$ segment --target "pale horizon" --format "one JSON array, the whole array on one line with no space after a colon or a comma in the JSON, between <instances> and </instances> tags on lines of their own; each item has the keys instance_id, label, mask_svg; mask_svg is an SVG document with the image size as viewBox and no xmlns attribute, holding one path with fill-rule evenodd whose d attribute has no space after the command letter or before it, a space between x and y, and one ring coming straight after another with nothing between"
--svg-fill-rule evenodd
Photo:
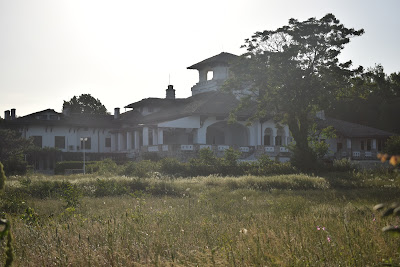
<instances>
[{"instance_id":1,"label":"pale horizon","mask_svg":"<svg viewBox=\"0 0 400 267\"><path fill-rule=\"evenodd\" d=\"M304 20L313 17L319 18L331 12L347 27L365 30L365 35L351 40L340 57L342 61L353 60L353 68L361 65L366 68L381 64L387 74L400 71L400 52L397 46L400 40L397 33L400 25L397 13L400 8L400 1L300 1L264 1L260 0L244 1L210 1L194 2L177 0L148 2L114 1L52 1L48 0L30 1L26 0L8 1L0 0L0 31L1 35L0 50L0 117L4 117L4 110L16 109L17 116L22 116L49 108L61 113L63 101L87 93L100 100L111 114L117 106L123 111L124 106L148 97L164 98L168 84L172 84L176 90L176 98L185 98L191 96L191 88L198 80L198 71L185 69L191 65L222 52L227 52L239 55L245 52L240 47L254 32L267 29L272 30L287 24L290 18Z\"/></svg>"}]
</instances>

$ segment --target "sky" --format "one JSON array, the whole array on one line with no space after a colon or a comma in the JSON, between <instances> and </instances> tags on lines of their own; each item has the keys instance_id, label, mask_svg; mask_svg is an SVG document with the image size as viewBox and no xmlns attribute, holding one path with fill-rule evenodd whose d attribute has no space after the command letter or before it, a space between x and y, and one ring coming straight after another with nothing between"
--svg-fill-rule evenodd
<instances>
[{"instance_id":1,"label":"sky","mask_svg":"<svg viewBox=\"0 0 400 267\"><path fill-rule=\"evenodd\" d=\"M61 113L63 101L82 94L90 94L101 101L112 114L117 106L123 111L124 106L148 97L164 98L168 84L172 84L176 90L176 98L185 98L191 96L191 87L198 82L198 72L187 67L224 51L238 55L246 52L239 47L256 31L273 30L288 23L289 18L305 20L311 17L321 18L328 13L333 13L346 27L365 30L364 36L353 38L340 55L340 61L352 60L354 67L361 65L367 68L381 63L387 73L400 72L400 21L398 16L400 1L396 0L243 0L153 0L149 1L99 0L0 0L0 116L4 119L4 111L15 108L17 116L22 116L49 108Z\"/></svg>"}]
</instances>

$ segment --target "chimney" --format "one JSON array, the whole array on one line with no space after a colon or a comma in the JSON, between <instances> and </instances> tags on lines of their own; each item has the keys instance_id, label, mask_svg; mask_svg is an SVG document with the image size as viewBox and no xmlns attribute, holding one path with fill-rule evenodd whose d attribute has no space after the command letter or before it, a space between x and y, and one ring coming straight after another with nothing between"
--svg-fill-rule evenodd
<instances>
[{"instance_id":1,"label":"chimney","mask_svg":"<svg viewBox=\"0 0 400 267\"><path fill-rule=\"evenodd\" d=\"M120 116L120 108L115 108L114 111L114 119L118 119Z\"/></svg>"},{"instance_id":2,"label":"chimney","mask_svg":"<svg viewBox=\"0 0 400 267\"><path fill-rule=\"evenodd\" d=\"M173 85L168 85L168 89L166 89L166 99L175 99L175 89L173 89Z\"/></svg>"},{"instance_id":3,"label":"chimney","mask_svg":"<svg viewBox=\"0 0 400 267\"><path fill-rule=\"evenodd\" d=\"M17 119L16 118L16 109L14 108L12 109L11 110L11 120Z\"/></svg>"},{"instance_id":4,"label":"chimney","mask_svg":"<svg viewBox=\"0 0 400 267\"><path fill-rule=\"evenodd\" d=\"M10 120L10 110L6 110L4 113L4 119L6 120Z\"/></svg>"}]
</instances>

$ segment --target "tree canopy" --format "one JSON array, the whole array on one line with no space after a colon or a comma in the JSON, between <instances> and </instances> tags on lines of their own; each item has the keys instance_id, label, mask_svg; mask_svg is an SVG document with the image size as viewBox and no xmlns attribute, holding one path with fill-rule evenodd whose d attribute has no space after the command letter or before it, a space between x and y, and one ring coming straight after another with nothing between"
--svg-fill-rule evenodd
<instances>
[{"instance_id":1,"label":"tree canopy","mask_svg":"<svg viewBox=\"0 0 400 267\"><path fill-rule=\"evenodd\" d=\"M27 164L25 161L24 156L33 148L33 144L31 139L25 139L16 131L8 129L0 129L0 162L2 162L5 170L7 174L24 174L27 168Z\"/></svg>"},{"instance_id":2,"label":"tree canopy","mask_svg":"<svg viewBox=\"0 0 400 267\"><path fill-rule=\"evenodd\" d=\"M312 165L315 158L307 140L309 132L312 126L315 112L328 107L337 96L347 94L351 78L363 71L362 67L351 69L352 61L340 63L338 57L345 45L350 42L350 38L362 35L365 31L347 28L332 14L328 14L320 19L311 18L302 22L292 18L287 25L272 31L267 30L255 33L251 38L247 39L242 47L247 50L230 69L234 73L224 88L242 96L242 107L255 102L258 108L254 118L266 119L271 118L280 123L284 123L288 125L296 143L294 151L300 161L296 163L296 158L291 160L301 168Z\"/></svg>"},{"instance_id":3,"label":"tree canopy","mask_svg":"<svg viewBox=\"0 0 400 267\"><path fill-rule=\"evenodd\" d=\"M328 111L330 116L365 125L385 130L391 132L400 134L400 126L398 122L398 114L400 114L400 73L393 73L389 75L385 73L382 65L377 65L373 68L368 69L368 71L357 77L353 81L353 91L356 93L351 97L337 100Z\"/></svg>"},{"instance_id":4,"label":"tree canopy","mask_svg":"<svg viewBox=\"0 0 400 267\"><path fill-rule=\"evenodd\" d=\"M80 97L75 96L68 101L64 101L63 106L63 111L67 109L69 113L74 114L72 113L79 114L107 114L107 110L105 106L100 102L100 100L95 98L89 94L83 94L79 96Z\"/></svg>"}]
</instances>

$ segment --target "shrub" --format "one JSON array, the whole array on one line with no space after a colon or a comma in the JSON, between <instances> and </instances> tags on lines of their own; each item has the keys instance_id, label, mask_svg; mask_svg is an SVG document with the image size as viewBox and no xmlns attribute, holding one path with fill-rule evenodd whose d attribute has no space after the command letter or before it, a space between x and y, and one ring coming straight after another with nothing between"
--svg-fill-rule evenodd
<instances>
[{"instance_id":1,"label":"shrub","mask_svg":"<svg viewBox=\"0 0 400 267\"><path fill-rule=\"evenodd\" d=\"M144 152L142 155L143 160L156 161L162 160L161 159L161 158L158 153L154 152Z\"/></svg>"},{"instance_id":2,"label":"shrub","mask_svg":"<svg viewBox=\"0 0 400 267\"><path fill-rule=\"evenodd\" d=\"M158 171L158 164L149 160L141 160L143 161L135 162L129 162L124 165L123 169L121 174L122 174L129 177L137 177L142 178L151 177L152 172L154 172Z\"/></svg>"},{"instance_id":3,"label":"shrub","mask_svg":"<svg viewBox=\"0 0 400 267\"><path fill-rule=\"evenodd\" d=\"M55 167L54 172L56 174L64 174L66 169L83 169L83 161L63 161L61 162L57 162ZM88 168L90 171L90 165L94 164L97 162L90 161L86 161L85 164L85 168Z\"/></svg>"},{"instance_id":4,"label":"shrub","mask_svg":"<svg viewBox=\"0 0 400 267\"><path fill-rule=\"evenodd\" d=\"M5 173L3 167L3 165L0 161L0 190L3 190L4 188L6 178Z\"/></svg>"},{"instance_id":5,"label":"shrub","mask_svg":"<svg viewBox=\"0 0 400 267\"><path fill-rule=\"evenodd\" d=\"M384 147L384 152L390 155L400 155L400 136L391 136L386 142L385 149Z\"/></svg>"},{"instance_id":6,"label":"shrub","mask_svg":"<svg viewBox=\"0 0 400 267\"><path fill-rule=\"evenodd\" d=\"M349 159L343 158L344 159L334 160L333 162L333 166L332 164L333 171L342 171L340 172L349 171L357 170L358 168L356 164L352 163Z\"/></svg>"},{"instance_id":7,"label":"shrub","mask_svg":"<svg viewBox=\"0 0 400 267\"><path fill-rule=\"evenodd\" d=\"M106 175L115 174L121 172L121 167L116 164L112 159L106 159L102 161L95 162L92 164L90 164L86 167L87 173L95 173L101 175Z\"/></svg>"},{"instance_id":8,"label":"shrub","mask_svg":"<svg viewBox=\"0 0 400 267\"><path fill-rule=\"evenodd\" d=\"M160 170L163 174L175 176L186 176L188 172L187 164L180 162L178 159L174 158L163 158L160 162Z\"/></svg>"},{"instance_id":9,"label":"shrub","mask_svg":"<svg viewBox=\"0 0 400 267\"><path fill-rule=\"evenodd\" d=\"M76 208L78 205L80 201L80 198L82 194L80 189L79 189L77 185L74 185L67 181L63 181L61 185L62 190L61 195L61 196L66 202L66 208Z\"/></svg>"},{"instance_id":10,"label":"shrub","mask_svg":"<svg viewBox=\"0 0 400 267\"><path fill-rule=\"evenodd\" d=\"M128 192L128 189L120 183L114 180L104 180L98 179L97 178L95 188L96 186L95 195L96 197L113 196L125 194Z\"/></svg>"}]
</instances>

